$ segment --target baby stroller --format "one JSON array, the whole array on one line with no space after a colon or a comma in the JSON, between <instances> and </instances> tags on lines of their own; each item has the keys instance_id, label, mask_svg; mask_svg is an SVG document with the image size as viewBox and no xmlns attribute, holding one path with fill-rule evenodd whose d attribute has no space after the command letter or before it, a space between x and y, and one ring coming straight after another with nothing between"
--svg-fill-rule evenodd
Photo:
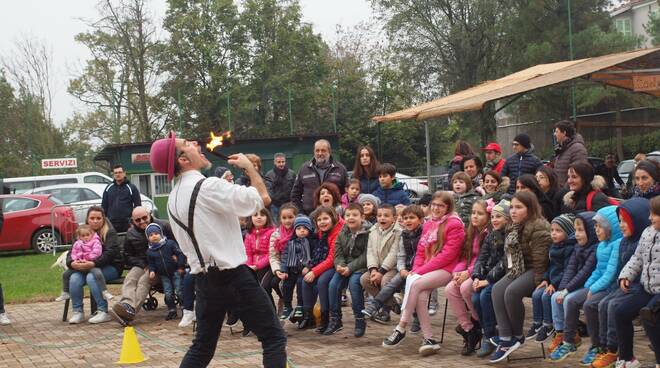
<instances>
[{"instance_id":1,"label":"baby stroller","mask_svg":"<svg viewBox=\"0 0 660 368\"><path fill-rule=\"evenodd\" d=\"M153 311L157 309L159 304L158 300L155 295L158 293L164 294L164 289L161 280L158 278L152 285L149 291L148 295L142 305L142 308L146 311ZM182 302L176 292L174 294L174 301L177 306L181 306Z\"/></svg>"}]
</instances>

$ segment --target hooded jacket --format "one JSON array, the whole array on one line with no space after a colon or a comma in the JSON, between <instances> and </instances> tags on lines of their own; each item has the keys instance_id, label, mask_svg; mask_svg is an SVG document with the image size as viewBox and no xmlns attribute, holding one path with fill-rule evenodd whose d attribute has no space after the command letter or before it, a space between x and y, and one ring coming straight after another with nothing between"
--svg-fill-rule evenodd
<instances>
[{"instance_id":1,"label":"hooded jacket","mask_svg":"<svg viewBox=\"0 0 660 368\"><path fill-rule=\"evenodd\" d=\"M102 207L106 214L106 215L111 222L124 221L128 222L134 208L140 206L141 206L141 200L140 193L137 187L131 183L128 179L126 179L119 185L115 180L105 188L102 198Z\"/></svg>"},{"instance_id":2,"label":"hooded jacket","mask_svg":"<svg viewBox=\"0 0 660 368\"><path fill-rule=\"evenodd\" d=\"M623 203L617 210L618 217L627 217L631 219L633 233L631 237L622 237L619 247L619 258L618 262L619 268L617 271L617 275L630 259L635 252L641 236L643 232L650 224L649 216L650 210L650 205L649 200L639 197L641 198L633 198ZM633 282L638 280L629 280ZM617 287L616 283L613 287Z\"/></svg>"},{"instance_id":3,"label":"hooded jacket","mask_svg":"<svg viewBox=\"0 0 660 368\"><path fill-rule=\"evenodd\" d=\"M314 209L314 200L313 195L316 189L324 182L330 182L336 185L342 194L345 188L347 180L347 172L344 166L330 156L327 168L321 177L316 167L316 160L313 159L304 163L301 167L297 175L290 194L291 201L305 214L310 214Z\"/></svg>"},{"instance_id":4,"label":"hooded jacket","mask_svg":"<svg viewBox=\"0 0 660 368\"><path fill-rule=\"evenodd\" d=\"M387 203L395 206L399 204L410 205L411 203L408 194L404 189L404 184L394 179L393 183L391 188L385 189L379 185L378 187L372 194L380 199L381 203Z\"/></svg>"},{"instance_id":5,"label":"hooded jacket","mask_svg":"<svg viewBox=\"0 0 660 368\"><path fill-rule=\"evenodd\" d=\"M573 138L571 138L563 144L562 144L557 152L554 161L554 169L558 177L559 186L562 187L567 183L567 172L570 165L574 162L583 161L587 161L587 152L583 137L579 134L575 134Z\"/></svg>"},{"instance_id":6,"label":"hooded jacket","mask_svg":"<svg viewBox=\"0 0 660 368\"><path fill-rule=\"evenodd\" d=\"M335 245L334 265L347 266L351 273L358 272L365 272L367 263L367 249L369 238L369 232L370 224L364 220L357 232L353 233L346 224L338 235Z\"/></svg>"},{"instance_id":7,"label":"hooded jacket","mask_svg":"<svg viewBox=\"0 0 660 368\"><path fill-rule=\"evenodd\" d=\"M543 280L544 275L548 268L549 250L552 241L550 235L550 224L543 218L539 218L525 223L520 235L520 243L526 270L533 269L534 273L535 285L540 284Z\"/></svg>"},{"instance_id":8,"label":"hooded jacket","mask_svg":"<svg viewBox=\"0 0 660 368\"><path fill-rule=\"evenodd\" d=\"M646 292L652 294L660 294L660 233L653 226L649 226L643 232L640 238L636 251L623 268L618 279L623 279L634 280L640 276L640 281Z\"/></svg>"},{"instance_id":9,"label":"hooded jacket","mask_svg":"<svg viewBox=\"0 0 660 368\"><path fill-rule=\"evenodd\" d=\"M454 193L454 199L456 211L458 215L466 228L469 225L473 203L480 199L480 195L473 189L463 194Z\"/></svg>"},{"instance_id":10,"label":"hooded jacket","mask_svg":"<svg viewBox=\"0 0 660 368\"><path fill-rule=\"evenodd\" d=\"M400 241L401 231L394 223L386 230L381 230L380 226L377 222L369 231L367 254L367 270L376 269L383 274L390 270L395 270L396 268L398 246Z\"/></svg>"},{"instance_id":11,"label":"hooded jacket","mask_svg":"<svg viewBox=\"0 0 660 368\"><path fill-rule=\"evenodd\" d=\"M78 239L73 245L71 251L71 256L73 260L93 261L99 257L102 253L102 246L99 235L94 232L92 237L89 241L85 241Z\"/></svg>"},{"instance_id":12,"label":"hooded jacket","mask_svg":"<svg viewBox=\"0 0 660 368\"><path fill-rule=\"evenodd\" d=\"M440 219L432 222L433 226L424 229L417 247L417 253L415 257L412 271L421 275L434 271L442 269L448 272L452 272L459 260L461 251L465 237L465 231L463 223L456 213L452 213L444 216ZM426 260L426 249L433 246L437 239L437 231L441 223L446 223L444 231L444 244L439 252Z\"/></svg>"},{"instance_id":13,"label":"hooded jacket","mask_svg":"<svg viewBox=\"0 0 660 368\"><path fill-rule=\"evenodd\" d=\"M558 288L562 280L564 272L568 265L576 245L576 238L572 235L560 243L553 243L549 250L549 263L548 270L544 276L544 280L548 281L548 283L554 286L556 290L560 290Z\"/></svg>"},{"instance_id":14,"label":"hooded jacket","mask_svg":"<svg viewBox=\"0 0 660 368\"><path fill-rule=\"evenodd\" d=\"M597 247L596 254L597 263L594 271L586 282L584 286L589 289L592 294L609 289L616 280L619 268L619 247L622 235L619 226L619 222L616 211L616 206L607 206L597 211L597 213L605 217L610 225L610 235L609 239L600 242Z\"/></svg>"},{"instance_id":15,"label":"hooded jacket","mask_svg":"<svg viewBox=\"0 0 660 368\"><path fill-rule=\"evenodd\" d=\"M516 153L507 158L500 175L509 177L510 181L508 192L512 194L515 192L515 187L517 178L524 174L535 174L536 170L543 165L539 158L533 154L534 147L533 146L521 154Z\"/></svg>"},{"instance_id":16,"label":"hooded jacket","mask_svg":"<svg viewBox=\"0 0 660 368\"><path fill-rule=\"evenodd\" d=\"M160 276L173 276L178 269L184 269L187 260L184 254L183 254L174 240L163 237L160 243L150 243L147 252L147 258L149 270Z\"/></svg>"},{"instance_id":17,"label":"hooded jacket","mask_svg":"<svg viewBox=\"0 0 660 368\"><path fill-rule=\"evenodd\" d=\"M257 271L263 269L269 266L270 262L269 255L270 238L275 229L276 228L270 227L269 228L253 229L245 235L244 242L247 258L246 264L249 266L256 266Z\"/></svg>"},{"instance_id":18,"label":"hooded jacket","mask_svg":"<svg viewBox=\"0 0 660 368\"><path fill-rule=\"evenodd\" d=\"M587 279L592 273L596 264L596 249L598 241L593 220L594 212L581 212L576 215L576 218L580 218L584 224L587 237L587 244L583 246L576 243L574 250L565 268L558 290L568 290L568 292L572 292L582 287Z\"/></svg>"}]
</instances>

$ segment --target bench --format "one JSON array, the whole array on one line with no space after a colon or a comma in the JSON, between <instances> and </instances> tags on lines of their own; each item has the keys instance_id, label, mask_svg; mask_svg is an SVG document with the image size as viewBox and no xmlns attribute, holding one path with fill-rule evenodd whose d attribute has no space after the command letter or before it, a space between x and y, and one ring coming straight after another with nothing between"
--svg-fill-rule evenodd
<instances>
[{"instance_id":1,"label":"bench","mask_svg":"<svg viewBox=\"0 0 660 368\"><path fill-rule=\"evenodd\" d=\"M68 321L68 313L71 300L70 298L65 301L62 319L63 323ZM91 294L90 290L90 309L92 316L97 310L97 305L95 300ZM123 284L124 277L120 277L116 279L105 283L108 285L119 285ZM83 296L84 299L84 293Z\"/></svg>"}]
</instances>

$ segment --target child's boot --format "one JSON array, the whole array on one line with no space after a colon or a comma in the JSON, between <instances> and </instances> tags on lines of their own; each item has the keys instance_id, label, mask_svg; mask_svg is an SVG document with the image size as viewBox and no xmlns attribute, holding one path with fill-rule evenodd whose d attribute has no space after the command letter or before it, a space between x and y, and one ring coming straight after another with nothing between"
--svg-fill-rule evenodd
<instances>
[{"instance_id":1,"label":"child's boot","mask_svg":"<svg viewBox=\"0 0 660 368\"><path fill-rule=\"evenodd\" d=\"M321 315L321 320L319 325L315 331L317 332L315 333L323 334L328 327L329 323L329 312L322 312Z\"/></svg>"},{"instance_id":2,"label":"child's boot","mask_svg":"<svg viewBox=\"0 0 660 368\"><path fill-rule=\"evenodd\" d=\"M354 336L358 338L364 336L366 329L367 326L365 318L356 318L355 321L355 325Z\"/></svg>"},{"instance_id":3,"label":"child's boot","mask_svg":"<svg viewBox=\"0 0 660 368\"><path fill-rule=\"evenodd\" d=\"M323 335L329 336L343 329L343 324L341 318L338 314L333 313L327 328L323 333Z\"/></svg>"},{"instance_id":4,"label":"child's boot","mask_svg":"<svg viewBox=\"0 0 660 368\"><path fill-rule=\"evenodd\" d=\"M312 328L315 326L313 315L311 309L303 309L303 315L302 319L298 322L297 329L302 330Z\"/></svg>"}]
</instances>

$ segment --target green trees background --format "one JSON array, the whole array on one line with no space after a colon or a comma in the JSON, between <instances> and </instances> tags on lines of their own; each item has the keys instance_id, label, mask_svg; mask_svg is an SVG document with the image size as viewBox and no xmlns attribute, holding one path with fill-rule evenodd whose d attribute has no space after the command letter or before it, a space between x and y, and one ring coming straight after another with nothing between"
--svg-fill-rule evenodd
<instances>
[{"instance_id":1,"label":"green trees background","mask_svg":"<svg viewBox=\"0 0 660 368\"><path fill-rule=\"evenodd\" d=\"M386 123L379 129L370 122L371 117L449 94L533 65L569 59L568 0L371 0L375 18L352 29L337 29L336 41L329 43L303 21L299 2L295 0L168 0L166 16L160 25L152 19L149 0L103 0L98 2L98 14L75 39L89 50L92 55L68 82L68 92L85 106L58 126L50 119L46 95L32 84L19 82L21 73L3 62L0 77L0 121L2 125L4 154L0 156L0 176L8 177L40 172L33 164L39 158L58 154L78 156L82 169L91 168L94 151L106 144L151 141L171 129L192 137L206 137L208 132L232 129L239 138L267 137L334 132L340 134L341 146L336 151L342 161L352 167L356 146L365 143L380 149L379 156L412 174L422 173L425 164L424 125L418 122ZM637 48L642 40L617 33L607 11L613 4L605 0L571 0L574 58L582 58ZM493 138L495 129L492 106L483 111L430 121L432 164L445 164L452 154L456 139L467 139L476 147ZM513 106L524 119L560 119L572 115L570 83L526 95ZM577 113L652 104L650 100L627 93L592 85L576 86ZM648 27L652 34L658 34L660 20L653 18Z\"/></svg>"}]
</instances>

